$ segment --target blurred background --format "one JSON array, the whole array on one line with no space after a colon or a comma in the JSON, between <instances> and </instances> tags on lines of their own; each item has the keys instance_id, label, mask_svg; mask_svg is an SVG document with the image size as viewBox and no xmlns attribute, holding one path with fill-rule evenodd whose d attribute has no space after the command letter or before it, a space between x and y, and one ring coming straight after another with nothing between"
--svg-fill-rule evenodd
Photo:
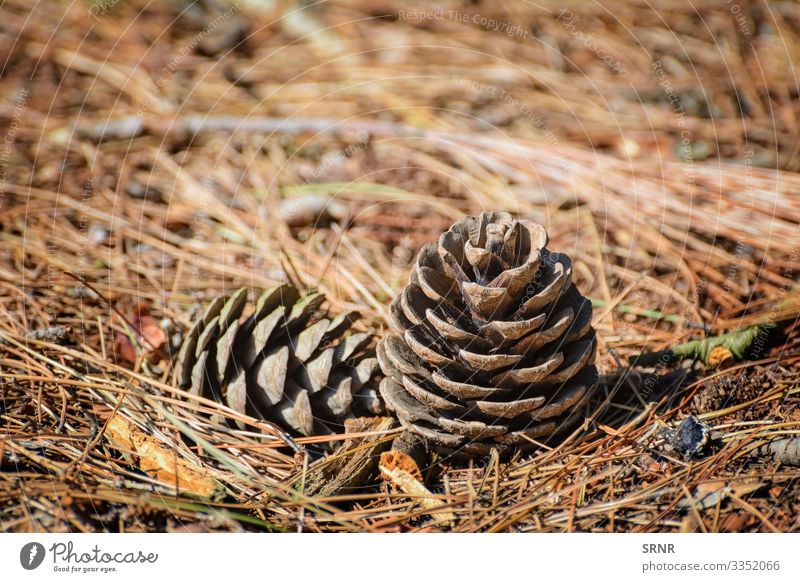
<instances>
[{"instance_id":1,"label":"blurred background","mask_svg":"<svg viewBox=\"0 0 800 582\"><path fill-rule=\"evenodd\" d=\"M546 224L559 247L578 256L581 284L605 302L644 273L662 311L686 312L691 319L723 329L748 311L748 303L776 294L785 282L780 272L796 248L798 165L798 6L790 2L603 2L320 2L256 1L141 2L120 0L30 3L11 0L3 4L1 114L6 125L3 176L5 238L23 217L31 234L24 252L35 262L54 244L58 256L115 293L125 289L161 302L163 290L179 300L190 287L198 298L217 277L266 284L284 276L288 260L301 282L325 286L344 302L365 304L380 317L385 297L403 281L414 252L461 215L485 209L511 210ZM53 194L58 194L58 213L73 219L53 221ZM347 223L347 237L334 228ZM20 195L30 199L15 210Z\"/></svg>"}]
</instances>

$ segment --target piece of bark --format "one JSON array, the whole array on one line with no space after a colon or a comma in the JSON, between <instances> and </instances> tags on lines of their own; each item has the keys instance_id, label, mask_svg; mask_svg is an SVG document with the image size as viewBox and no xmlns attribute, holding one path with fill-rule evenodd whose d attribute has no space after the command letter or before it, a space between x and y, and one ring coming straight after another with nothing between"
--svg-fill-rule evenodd
<instances>
[{"instance_id":1,"label":"piece of bark","mask_svg":"<svg viewBox=\"0 0 800 582\"><path fill-rule=\"evenodd\" d=\"M389 474L395 469L401 469L408 473L418 481L423 482L423 476L417 463L409 456L400 450L394 449L381 454L380 463L380 467L387 470ZM382 476L384 479L389 480L385 472Z\"/></svg>"},{"instance_id":2,"label":"piece of bark","mask_svg":"<svg viewBox=\"0 0 800 582\"><path fill-rule=\"evenodd\" d=\"M452 512L440 509L447 504L442 500L435 497L414 474L403 468L401 464L394 462L397 456L402 455L401 459L413 462L409 457L394 449L390 454L382 456L379 468L383 476L396 487L410 497L426 510L435 524L439 526L447 526L455 523L455 516Z\"/></svg>"},{"instance_id":3,"label":"piece of bark","mask_svg":"<svg viewBox=\"0 0 800 582\"><path fill-rule=\"evenodd\" d=\"M223 493L222 485L211 475L209 470L195 465L180 457L174 449L145 432L121 415L116 414L107 423L104 434L110 445L121 452L128 462L164 486L172 488L178 493L187 494L204 499L215 499Z\"/></svg>"},{"instance_id":4,"label":"piece of bark","mask_svg":"<svg viewBox=\"0 0 800 582\"><path fill-rule=\"evenodd\" d=\"M382 433L392 428L394 421L391 417L364 417L345 421L345 434L368 433L375 433L347 440L329 456L316 461L309 466L304 479L302 475L295 480L294 486L302 491L306 495L314 497L329 497L345 493L365 484L375 472L380 454L389 448L392 437Z\"/></svg>"}]
</instances>

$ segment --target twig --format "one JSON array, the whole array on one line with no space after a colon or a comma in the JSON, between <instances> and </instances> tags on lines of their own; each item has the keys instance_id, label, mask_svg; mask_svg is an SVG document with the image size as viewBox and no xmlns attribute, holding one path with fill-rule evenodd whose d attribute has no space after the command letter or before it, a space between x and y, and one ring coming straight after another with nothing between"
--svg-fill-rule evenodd
<instances>
[{"instance_id":1,"label":"twig","mask_svg":"<svg viewBox=\"0 0 800 582\"><path fill-rule=\"evenodd\" d=\"M631 365L651 366L656 364L660 361L666 363L681 359L698 359L707 364L711 363L714 350L720 348L727 351L729 355L738 360L743 358L758 336L768 331L766 327L756 326L746 329L719 336L693 341L678 345L668 349L654 352L646 352L630 358ZM719 356L725 360L726 355Z\"/></svg>"}]
</instances>

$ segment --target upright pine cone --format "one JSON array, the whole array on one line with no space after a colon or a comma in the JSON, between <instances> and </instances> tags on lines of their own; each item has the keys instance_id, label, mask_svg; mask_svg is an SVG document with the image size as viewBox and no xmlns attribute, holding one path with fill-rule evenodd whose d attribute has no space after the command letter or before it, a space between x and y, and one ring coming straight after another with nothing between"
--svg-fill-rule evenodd
<instances>
[{"instance_id":1,"label":"upright pine cone","mask_svg":"<svg viewBox=\"0 0 800 582\"><path fill-rule=\"evenodd\" d=\"M326 297L318 293L302 294L293 286L285 285L264 292L244 315L247 304L247 289L241 289L230 296L215 299L186 337L179 353L176 368L177 384L193 393L218 400L236 411L271 420L294 434L306 435L342 432L342 423L347 417L380 413L381 404L372 379L378 369L377 361L368 350L371 339L367 333L352 333L350 329L356 314L344 314L329 320L319 310Z\"/></svg>"},{"instance_id":2,"label":"upright pine cone","mask_svg":"<svg viewBox=\"0 0 800 582\"><path fill-rule=\"evenodd\" d=\"M592 307L571 282L571 260L546 248L548 237L543 226L500 212L486 212L454 224L437 242L426 245L419 253L408 285L391 306L392 326L399 332L388 335L378 346L378 360L386 376L379 388L386 404L406 428L446 452L482 455L503 444L528 449L532 439L545 439L578 418L577 410L598 381L595 365L596 339L591 323Z\"/></svg>"}]
</instances>

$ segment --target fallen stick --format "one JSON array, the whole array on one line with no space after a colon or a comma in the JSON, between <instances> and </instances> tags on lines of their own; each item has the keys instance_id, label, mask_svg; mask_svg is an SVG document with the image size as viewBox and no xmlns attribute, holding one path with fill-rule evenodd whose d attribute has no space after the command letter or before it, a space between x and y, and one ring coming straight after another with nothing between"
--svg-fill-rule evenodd
<instances>
[{"instance_id":1,"label":"fallen stick","mask_svg":"<svg viewBox=\"0 0 800 582\"><path fill-rule=\"evenodd\" d=\"M652 352L645 352L629 359L631 365L650 366L656 365L660 362L668 363L678 360L696 358L710 365L717 365L729 359L741 360L760 335L763 341L770 329L767 325L757 326L722 335L680 344L664 350Z\"/></svg>"},{"instance_id":2,"label":"fallen stick","mask_svg":"<svg viewBox=\"0 0 800 582\"><path fill-rule=\"evenodd\" d=\"M294 135L311 132L319 134L349 132L365 132L373 135L404 136L427 136L433 133L406 125L370 120L343 120L332 118L283 118L256 116L251 117L190 115L182 117L146 119L140 116L134 115L101 122L78 122L73 130L80 136L93 141L118 140L130 139L147 134L164 136L169 134L192 135L200 133L221 131L232 132L244 131L249 133Z\"/></svg>"},{"instance_id":3,"label":"fallen stick","mask_svg":"<svg viewBox=\"0 0 800 582\"><path fill-rule=\"evenodd\" d=\"M775 440L766 445L759 447L758 452L762 454L771 454L775 461L785 465L800 466L800 437L789 437Z\"/></svg>"}]
</instances>

